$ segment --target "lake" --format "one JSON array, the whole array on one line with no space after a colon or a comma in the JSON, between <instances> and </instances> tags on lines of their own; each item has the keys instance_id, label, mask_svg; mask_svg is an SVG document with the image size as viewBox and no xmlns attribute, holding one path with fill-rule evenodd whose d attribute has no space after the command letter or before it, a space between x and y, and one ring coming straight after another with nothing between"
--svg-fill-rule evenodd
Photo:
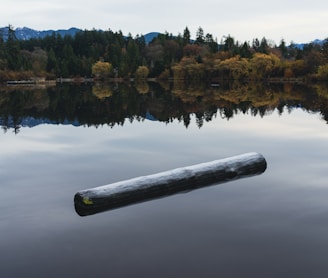
<instances>
[{"instance_id":1,"label":"lake","mask_svg":"<svg viewBox=\"0 0 328 278\"><path fill-rule=\"evenodd\" d=\"M0 267L1 277L267 277L326 277L328 273L328 107L328 88L307 87L295 84L223 86L144 83L134 86L130 84L64 85L48 88L0 87L0 122L2 129L0 136L0 189L0 246L1 254ZM78 216L74 207L74 194L81 190L177 168L232 156L250 152L262 153L267 162L267 170L259 175L219 184L185 193L128 206L85 217Z\"/></svg>"}]
</instances>

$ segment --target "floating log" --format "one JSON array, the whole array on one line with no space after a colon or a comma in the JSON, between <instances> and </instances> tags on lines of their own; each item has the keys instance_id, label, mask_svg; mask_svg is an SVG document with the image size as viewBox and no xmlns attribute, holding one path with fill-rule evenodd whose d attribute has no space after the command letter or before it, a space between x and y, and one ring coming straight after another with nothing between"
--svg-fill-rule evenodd
<instances>
[{"instance_id":1,"label":"floating log","mask_svg":"<svg viewBox=\"0 0 328 278\"><path fill-rule=\"evenodd\" d=\"M260 153L248 153L236 156L195 165L176 169L146 176L139 177L77 192L74 197L75 211L81 216L85 216L121 207L183 192L186 192L203 187L228 181L260 174L265 171L267 166L265 158Z\"/></svg>"}]
</instances>

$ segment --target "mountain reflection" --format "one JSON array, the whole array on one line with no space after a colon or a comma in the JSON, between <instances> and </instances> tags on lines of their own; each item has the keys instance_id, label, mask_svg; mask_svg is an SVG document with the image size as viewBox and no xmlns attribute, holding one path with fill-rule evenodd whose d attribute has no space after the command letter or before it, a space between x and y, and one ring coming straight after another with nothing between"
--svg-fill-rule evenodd
<instances>
[{"instance_id":1,"label":"mountain reflection","mask_svg":"<svg viewBox=\"0 0 328 278\"><path fill-rule=\"evenodd\" d=\"M245 113L262 117L276 110L280 113L288 112L294 108L299 107L309 112L320 112L324 120L328 123L328 88L321 85L307 86L289 83L264 85L259 83L253 84L231 84L216 86L208 84L160 83L131 83L107 84L58 85L54 87L44 88L14 87L0 87L0 123L4 131L11 129L18 133L20 127L25 126L32 127L41 123L60 124L68 124L80 126L122 125L127 121L142 121L146 119L169 123L174 120L178 120L188 127L191 121L191 116L195 115L198 127L218 116L225 119L232 119L236 114Z\"/></svg>"}]
</instances>

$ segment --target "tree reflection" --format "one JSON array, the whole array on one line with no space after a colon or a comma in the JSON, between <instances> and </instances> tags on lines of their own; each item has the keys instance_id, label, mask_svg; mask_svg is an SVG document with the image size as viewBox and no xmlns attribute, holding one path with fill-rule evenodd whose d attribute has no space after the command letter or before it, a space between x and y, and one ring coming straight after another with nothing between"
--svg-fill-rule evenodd
<instances>
[{"instance_id":1,"label":"tree reflection","mask_svg":"<svg viewBox=\"0 0 328 278\"><path fill-rule=\"evenodd\" d=\"M5 133L10 129L17 134L21 126L27 126L32 127L41 123L78 125L87 126L97 126L107 125L111 127L134 121L155 120L167 123L177 120L183 123L185 127L189 127L193 114L199 128L217 116L229 120L239 113L263 117L276 110L280 114L298 107L310 112L320 112L324 120L328 123L328 87L317 85L307 86L299 84L241 84L235 83L221 84L215 87L208 84L187 84L183 82L161 83L137 83L135 87L133 83L82 85L60 85L49 88L15 88L3 87L0 91L0 123Z\"/></svg>"}]
</instances>

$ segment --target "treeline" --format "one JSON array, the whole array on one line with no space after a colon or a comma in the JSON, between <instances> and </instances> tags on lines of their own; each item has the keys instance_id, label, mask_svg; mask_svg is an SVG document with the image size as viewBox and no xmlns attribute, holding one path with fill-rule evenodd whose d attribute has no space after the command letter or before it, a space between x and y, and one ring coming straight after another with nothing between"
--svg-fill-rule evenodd
<instances>
[{"instance_id":1,"label":"treeline","mask_svg":"<svg viewBox=\"0 0 328 278\"><path fill-rule=\"evenodd\" d=\"M188 26L184 29L183 33L176 36L168 33L159 35L147 44L143 35L137 35L134 39L131 35L125 36L120 32L92 30L79 31L75 36L64 36L54 33L49 37L26 40L17 40L13 28L9 25L7 40L0 35L0 80L27 79L34 77L45 77L49 79L74 77L121 78L144 78L148 77L164 79L168 78L190 80L214 80L229 79L238 80L287 79L298 78L316 80L328 80L328 38L321 44L310 43L301 48L293 44L287 46L285 41L281 40L280 44L276 45L265 38L259 39L255 38L252 42L241 43L229 35L223 38L219 44L212 34L206 33L200 26L196 33L196 39L192 40Z\"/></svg>"}]
</instances>

